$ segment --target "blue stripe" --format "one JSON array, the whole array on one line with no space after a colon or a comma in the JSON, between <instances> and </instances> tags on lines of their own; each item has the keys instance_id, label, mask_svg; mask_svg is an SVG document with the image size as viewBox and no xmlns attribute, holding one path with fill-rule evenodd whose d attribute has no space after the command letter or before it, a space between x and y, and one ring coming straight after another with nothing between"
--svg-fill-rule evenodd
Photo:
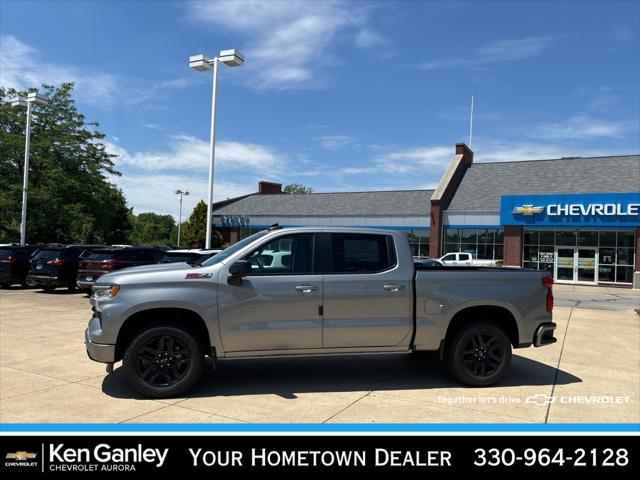
<instances>
[{"instance_id":1,"label":"blue stripe","mask_svg":"<svg viewBox=\"0 0 640 480\"><path fill-rule=\"evenodd\" d=\"M340 228L344 227L353 228L371 228L376 229L399 230L430 230L430 227L422 226L369 226L347 225L284 225L284 224L280 227L287 228L293 228L298 227L302 228L306 227L319 228ZM244 227L223 227L226 228L253 228L266 229L272 226L270 225L249 225Z\"/></svg>"},{"instance_id":2,"label":"blue stripe","mask_svg":"<svg viewBox=\"0 0 640 480\"><path fill-rule=\"evenodd\" d=\"M640 424L591 424L587 423L571 424L467 424L463 423L445 424L308 424L123 424L86 423L69 424L43 423L45 424L0 424L0 432L629 432L640 433Z\"/></svg>"}]
</instances>

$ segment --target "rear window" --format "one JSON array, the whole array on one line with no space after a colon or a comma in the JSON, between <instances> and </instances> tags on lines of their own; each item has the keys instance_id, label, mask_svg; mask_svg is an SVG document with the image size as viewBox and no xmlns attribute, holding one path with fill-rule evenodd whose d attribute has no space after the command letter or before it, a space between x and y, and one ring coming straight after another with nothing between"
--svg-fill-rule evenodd
<instances>
[{"instance_id":1,"label":"rear window","mask_svg":"<svg viewBox=\"0 0 640 480\"><path fill-rule=\"evenodd\" d=\"M85 259L92 261L98 261L112 259L122 255L122 252L92 252L90 253L85 255Z\"/></svg>"},{"instance_id":2,"label":"rear window","mask_svg":"<svg viewBox=\"0 0 640 480\"><path fill-rule=\"evenodd\" d=\"M13 249L0 249L0 259L5 259L11 257L13 253Z\"/></svg>"},{"instance_id":3,"label":"rear window","mask_svg":"<svg viewBox=\"0 0 640 480\"><path fill-rule=\"evenodd\" d=\"M60 254L61 250L59 249L42 249L37 252L37 254L33 257L38 259L49 258L55 258Z\"/></svg>"},{"instance_id":4,"label":"rear window","mask_svg":"<svg viewBox=\"0 0 640 480\"><path fill-rule=\"evenodd\" d=\"M332 266L331 273L370 273L383 271L393 267L396 263L395 253L392 238L387 235L363 234L332 234Z\"/></svg>"}]
</instances>

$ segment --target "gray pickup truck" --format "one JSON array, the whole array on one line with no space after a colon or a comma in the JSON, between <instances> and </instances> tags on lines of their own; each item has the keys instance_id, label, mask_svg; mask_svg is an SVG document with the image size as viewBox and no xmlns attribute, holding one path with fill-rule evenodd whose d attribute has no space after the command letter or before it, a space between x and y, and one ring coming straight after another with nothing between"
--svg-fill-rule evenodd
<instances>
[{"instance_id":1,"label":"gray pickup truck","mask_svg":"<svg viewBox=\"0 0 640 480\"><path fill-rule=\"evenodd\" d=\"M107 372L113 372L113 364L121 359L132 388L149 397L170 397L190 389L199 380L207 355L215 361L246 357L439 351L452 375L468 386L488 386L500 380L509 368L512 349L554 343L552 279L546 272L517 269L470 267L426 267L414 264L406 236L396 231L354 228L282 228L274 225L237 243L200 264L177 263L128 268L102 276L94 286L90 300L94 312L84 337L89 358L107 364Z\"/></svg>"}]
</instances>

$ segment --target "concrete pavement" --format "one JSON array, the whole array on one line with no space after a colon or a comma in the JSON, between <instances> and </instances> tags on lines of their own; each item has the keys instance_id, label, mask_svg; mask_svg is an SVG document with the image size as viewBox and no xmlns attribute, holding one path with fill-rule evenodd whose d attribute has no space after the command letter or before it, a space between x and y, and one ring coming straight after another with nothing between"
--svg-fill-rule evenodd
<instances>
[{"instance_id":1,"label":"concrete pavement","mask_svg":"<svg viewBox=\"0 0 640 480\"><path fill-rule=\"evenodd\" d=\"M374 355L220 361L216 371L207 370L196 389L184 397L158 401L139 397L125 384L123 372L117 368L113 375L105 375L104 366L87 359L83 343L83 333L91 313L86 295L64 293L46 294L36 290L0 290L0 422L172 422L176 423L269 422L373 422L483 422L640 422L640 319L634 310L608 311L558 306L555 311L558 343L548 347L515 350L510 373L500 385L490 388L475 389L462 387L429 355Z\"/></svg>"},{"instance_id":2,"label":"concrete pavement","mask_svg":"<svg viewBox=\"0 0 640 480\"><path fill-rule=\"evenodd\" d=\"M555 304L559 306L604 310L636 310L640 309L640 290L635 290L623 288L581 286L557 284L554 287Z\"/></svg>"}]
</instances>

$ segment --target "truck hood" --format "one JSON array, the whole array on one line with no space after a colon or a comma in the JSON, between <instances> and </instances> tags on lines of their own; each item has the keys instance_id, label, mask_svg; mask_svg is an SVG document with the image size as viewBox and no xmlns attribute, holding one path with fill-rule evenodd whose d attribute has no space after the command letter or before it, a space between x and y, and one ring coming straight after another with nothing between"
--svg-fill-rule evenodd
<instances>
[{"instance_id":1,"label":"truck hood","mask_svg":"<svg viewBox=\"0 0 640 480\"><path fill-rule=\"evenodd\" d=\"M123 281L136 283L140 281L145 283L150 280L154 282L182 278L188 273L197 272L201 270L199 267L193 267L185 262L176 262L178 263L159 264L131 267L122 269L103 275L95 283L99 285L104 284L119 283Z\"/></svg>"}]
</instances>

